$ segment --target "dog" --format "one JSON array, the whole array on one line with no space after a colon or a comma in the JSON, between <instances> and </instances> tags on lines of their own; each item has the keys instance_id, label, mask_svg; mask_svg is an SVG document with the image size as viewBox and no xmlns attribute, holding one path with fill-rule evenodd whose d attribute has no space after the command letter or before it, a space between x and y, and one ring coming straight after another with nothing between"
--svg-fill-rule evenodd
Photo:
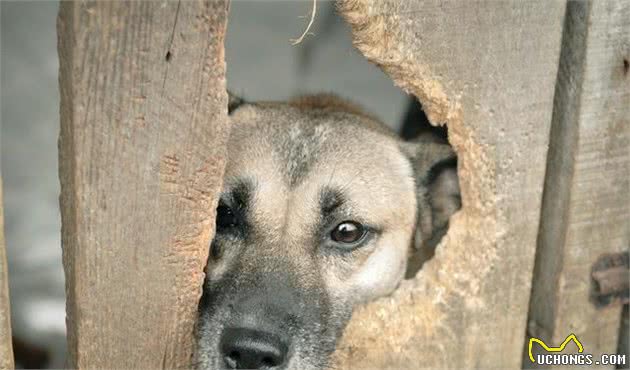
<instances>
[{"instance_id":1,"label":"dog","mask_svg":"<svg viewBox=\"0 0 630 370\"><path fill-rule=\"evenodd\" d=\"M197 328L197 369L324 369L355 307L393 292L406 274L411 276L432 253L434 247L447 229L449 217L461 207L455 155L450 146L425 137L407 143L360 107L332 95L305 96L286 102L248 102L230 95L228 111L231 123L223 188L216 212L216 234L211 244Z\"/></svg>"}]
</instances>

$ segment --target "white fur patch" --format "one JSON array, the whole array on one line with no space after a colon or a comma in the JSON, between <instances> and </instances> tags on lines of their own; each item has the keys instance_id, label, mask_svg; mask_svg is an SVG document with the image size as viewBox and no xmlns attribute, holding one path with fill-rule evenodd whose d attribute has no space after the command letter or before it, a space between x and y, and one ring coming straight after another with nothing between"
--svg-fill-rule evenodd
<instances>
[{"instance_id":1,"label":"white fur patch","mask_svg":"<svg viewBox=\"0 0 630 370\"><path fill-rule=\"evenodd\" d=\"M409 241L404 238L401 231L400 235L388 238L390 240L381 240L375 251L368 258L361 268L352 278L348 283L356 293L360 302L366 302L379 297L387 295L394 291L402 279L407 266Z\"/></svg>"}]
</instances>

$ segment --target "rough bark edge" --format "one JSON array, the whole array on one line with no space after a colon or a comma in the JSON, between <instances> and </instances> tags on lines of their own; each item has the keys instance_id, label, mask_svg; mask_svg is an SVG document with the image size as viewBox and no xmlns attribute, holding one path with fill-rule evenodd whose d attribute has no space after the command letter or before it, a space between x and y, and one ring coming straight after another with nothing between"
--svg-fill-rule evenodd
<instances>
[{"instance_id":1,"label":"rough bark edge","mask_svg":"<svg viewBox=\"0 0 630 370\"><path fill-rule=\"evenodd\" d=\"M393 79L394 83L408 93L415 95L421 102L424 110L432 124L437 125L452 121L457 112L453 103L449 101L443 87L436 81L432 79L429 68L406 56L389 37L392 33L386 31L384 16L379 14L373 14L370 0L338 0L337 9L352 29L354 46L361 51L366 58L377 65L388 75Z\"/></svg>"},{"instance_id":2,"label":"rough bark edge","mask_svg":"<svg viewBox=\"0 0 630 370\"><path fill-rule=\"evenodd\" d=\"M426 263L414 278L406 281L390 296L358 309L344 334L333 360L333 367L345 368L350 366L352 357L365 357L383 364L393 360L398 364L405 362L415 369L420 366L417 357L403 352L412 347L419 347L411 352L418 352L422 346L429 359L424 366L430 366L453 359L453 354L440 343L457 341L458 333L454 333L458 318L451 314L454 307L465 304L472 309L479 308L478 300L483 294L483 282L497 258L497 248L503 236L497 231L496 182L495 162L489 159L494 147L478 142L472 129L463 123L461 105L457 99L449 100L441 83L435 79L429 68L409 56L390 36L399 33L392 24L387 25L385 15L375 13L370 0L337 0L337 9L352 28L354 46L370 61L382 69L403 90L416 96L432 124L449 124L449 141L458 155L458 170L464 208L452 217L449 230L438 247L434 258ZM387 343L376 341L376 333L397 328L395 339L384 334ZM465 242L476 243L478 254L472 255L464 249ZM372 347L389 353L390 358L373 358ZM450 363L455 367L472 365L469 358L460 363ZM462 266L476 266L474 272ZM407 322L400 322L400 317L407 317ZM424 343L419 343L418 338L425 339ZM472 234L470 229L478 231Z\"/></svg>"},{"instance_id":3,"label":"rough bark edge","mask_svg":"<svg viewBox=\"0 0 630 370\"><path fill-rule=\"evenodd\" d=\"M444 125L448 123L449 129L449 141L460 158L458 169L460 180L469 178L465 174L472 175L479 170L494 174L494 163L488 159L487 155L491 148L482 148L471 129L463 123L461 106L458 99L449 100L442 84L434 78L428 66L419 63L404 52L390 35L399 33L395 30L386 31L385 15L374 13L371 0L336 0L337 10L351 27L354 46L370 61L383 70L393 81L395 85L418 98L432 125ZM492 199L486 199L485 203L480 201L479 183L473 185L470 181L464 180L462 186L462 196L467 209L471 207L485 215L493 209ZM475 150L476 162L466 160L468 150Z\"/></svg>"},{"instance_id":4,"label":"rough bark edge","mask_svg":"<svg viewBox=\"0 0 630 370\"><path fill-rule=\"evenodd\" d=\"M385 31L385 16L372 14L371 0L338 0L337 8L350 25L353 33L353 43L364 55L367 59L378 66L393 80L395 84L418 98L422 104L424 110L434 125L449 123L449 142L458 155L458 170L464 207L452 217L449 231L440 244L451 244L450 239L466 238L465 224L488 227L488 223L495 224L494 220L483 220L479 218L488 215L495 216L496 208L495 192L487 192L494 189L495 183L488 180L494 178L495 170L494 162L488 157L493 147L479 143L470 127L463 123L461 105L457 99L449 101L442 85L434 79L428 67L407 56L389 35L398 34L398 30ZM497 240L493 227L483 234L488 236L487 240L493 242ZM439 247L435 259L439 259L444 254ZM434 265L432 260L427 262L428 270L436 270L429 266ZM480 279L478 274L474 274L474 279ZM440 274L449 280L447 275ZM484 242L483 244L495 244Z\"/></svg>"}]
</instances>

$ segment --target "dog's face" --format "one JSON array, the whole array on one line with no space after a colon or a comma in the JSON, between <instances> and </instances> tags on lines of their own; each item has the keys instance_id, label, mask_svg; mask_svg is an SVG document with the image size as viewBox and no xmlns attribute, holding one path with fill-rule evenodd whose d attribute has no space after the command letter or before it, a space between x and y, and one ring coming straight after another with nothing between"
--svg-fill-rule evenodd
<instances>
[{"instance_id":1,"label":"dog's face","mask_svg":"<svg viewBox=\"0 0 630 370\"><path fill-rule=\"evenodd\" d=\"M411 243L416 231L418 187L414 169L419 167L406 147L375 121L347 106L321 109L327 98L313 99L293 104L244 104L231 114L232 126L222 195L217 211L216 234L211 246L203 298L200 305L198 361L200 369L263 368L318 369L325 368L338 338L356 305L393 292L404 275Z\"/></svg>"}]
</instances>

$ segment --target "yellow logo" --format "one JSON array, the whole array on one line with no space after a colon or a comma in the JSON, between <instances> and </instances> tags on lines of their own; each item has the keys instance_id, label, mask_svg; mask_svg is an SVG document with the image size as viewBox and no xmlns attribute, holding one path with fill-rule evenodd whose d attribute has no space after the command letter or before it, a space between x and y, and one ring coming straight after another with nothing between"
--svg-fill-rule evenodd
<instances>
[{"instance_id":1,"label":"yellow logo","mask_svg":"<svg viewBox=\"0 0 630 370\"><path fill-rule=\"evenodd\" d=\"M532 352L533 343L535 342L539 344L545 351L550 352L559 352L563 351L568 343L572 341L577 345L579 354L583 352L583 347L581 343L577 338L575 334L572 333L564 340L560 346L556 347L550 347L545 344L541 339L532 337L529 341L528 348L529 357L532 363L536 363Z\"/></svg>"}]
</instances>

